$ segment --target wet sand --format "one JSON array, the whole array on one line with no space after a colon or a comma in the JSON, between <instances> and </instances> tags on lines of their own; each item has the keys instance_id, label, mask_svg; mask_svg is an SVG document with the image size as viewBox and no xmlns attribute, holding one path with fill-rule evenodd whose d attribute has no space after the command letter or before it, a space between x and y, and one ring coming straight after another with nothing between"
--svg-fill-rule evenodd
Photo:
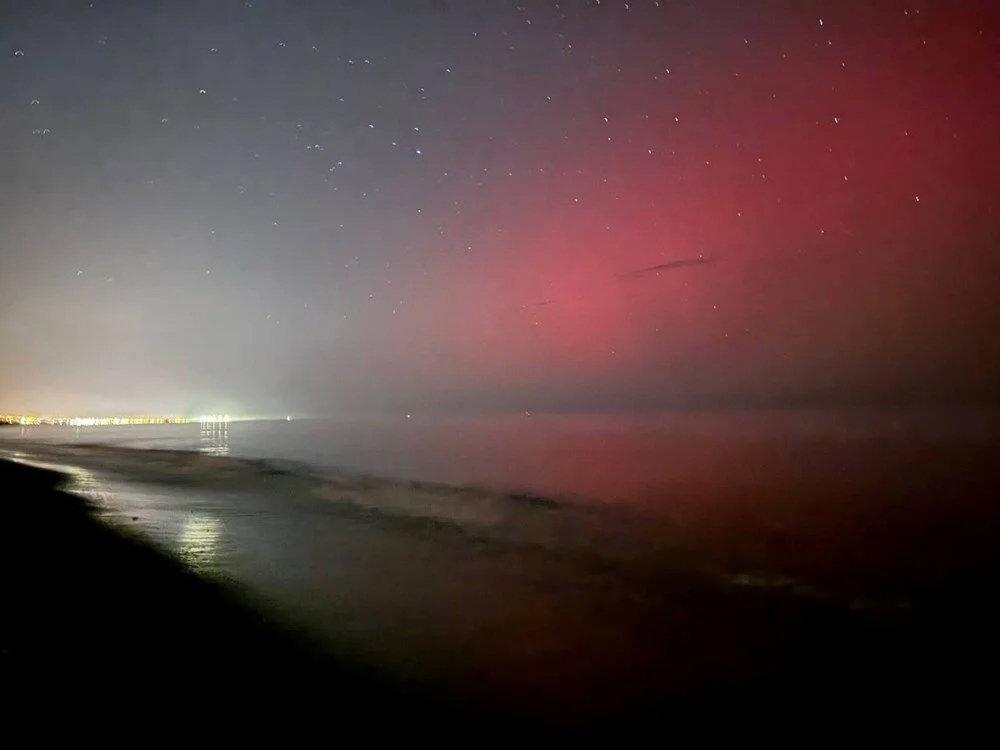
<instances>
[{"instance_id":1,"label":"wet sand","mask_svg":"<svg viewBox=\"0 0 1000 750\"><path fill-rule=\"evenodd\" d=\"M260 718L272 721L322 708L327 715L348 726L358 726L389 713L417 726L454 714L454 710L382 683L358 666L337 663L299 634L251 606L236 589L201 579L177 561L96 520L85 500L58 489L65 479L58 473L0 460L0 485L4 499L0 541L0 568L4 582L4 613L0 621L0 687L10 718L31 716L33 721L67 716L66 711L107 712L158 721L156 713L236 707L243 713L261 711ZM219 713L214 720L223 723L229 720Z\"/></svg>"}]
</instances>

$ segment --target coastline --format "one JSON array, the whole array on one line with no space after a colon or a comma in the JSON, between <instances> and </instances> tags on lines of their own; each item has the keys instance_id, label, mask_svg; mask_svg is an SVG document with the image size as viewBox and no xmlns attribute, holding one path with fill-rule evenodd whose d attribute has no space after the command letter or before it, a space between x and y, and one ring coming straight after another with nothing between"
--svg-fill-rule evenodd
<instances>
[{"instance_id":1,"label":"coastline","mask_svg":"<svg viewBox=\"0 0 1000 750\"><path fill-rule=\"evenodd\" d=\"M335 706L338 719L356 725L388 710L414 721L431 721L450 709L406 694L365 673L363 667L338 662L297 633L247 601L237 590L202 578L171 557L97 520L85 499L61 490L65 475L0 458L0 481L6 500L0 535L0 570L5 581L5 614L0 620L0 693L10 696L5 703L27 712L133 706L197 704L265 709L272 718L321 706Z\"/></svg>"},{"instance_id":2,"label":"coastline","mask_svg":"<svg viewBox=\"0 0 1000 750\"><path fill-rule=\"evenodd\" d=\"M433 685L392 683L357 664L333 658L284 621L273 618L232 587L203 578L178 559L157 550L140 537L97 519L88 500L60 489L67 477L57 472L0 459L0 482L7 500L0 536L0 571L8 579L6 615L0 619L0 675L3 690L29 708L101 707L108 705L238 705L266 711L269 720L316 711L311 721L330 718L387 732L533 731L569 731L565 726L528 721L482 706L457 705ZM790 597L781 587L749 578L732 587L706 586L671 573L661 582L680 605L709 617L696 623L696 646L725 655L734 632L757 631L767 651L767 670L748 672L744 682L694 685L682 693L650 695L649 705L572 726L571 734L598 731L631 734L667 716L674 727L722 715L752 726L779 711L787 724L839 716L838 722L854 725L873 714L883 725L932 709L941 717L972 713L991 696L958 679L975 663L986 672L998 660L991 634L999 616L987 593L997 570L990 565L941 582L937 594L903 611L848 609L807 597ZM678 627L679 620L667 619L664 627Z\"/></svg>"}]
</instances>

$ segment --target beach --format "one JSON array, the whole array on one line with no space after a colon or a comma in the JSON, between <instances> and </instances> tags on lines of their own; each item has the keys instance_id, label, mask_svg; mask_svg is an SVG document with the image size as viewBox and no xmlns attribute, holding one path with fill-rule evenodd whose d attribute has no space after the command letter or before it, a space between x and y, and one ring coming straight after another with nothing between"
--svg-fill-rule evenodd
<instances>
[{"instance_id":1,"label":"beach","mask_svg":"<svg viewBox=\"0 0 1000 750\"><path fill-rule=\"evenodd\" d=\"M857 464L845 484L785 480L796 513L777 514L763 491L748 505L683 525L613 505L595 506L533 494L322 470L297 462L115 444L15 441L20 462L0 462L7 499L3 552L14 603L2 628L6 684L44 686L45 701L77 701L96 676L121 696L156 695L202 701L238 699L269 708L336 705L352 721L391 714L412 717L409 726L635 734L667 720L678 726L723 715L741 723L835 721L840 725L976 715L990 696L973 688L971 674L986 674L998 661L991 634L999 619L991 597L999 569L992 547L998 513L990 506L992 442L967 441L949 449L909 439L883 442L866 460L911 472L892 483L870 483ZM38 465L61 466L65 474L24 465L27 455ZM36 692L17 690L30 703ZM802 444L794 454L807 463Z\"/></svg>"},{"instance_id":2,"label":"beach","mask_svg":"<svg viewBox=\"0 0 1000 750\"><path fill-rule=\"evenodd\" d=\"M86 500L60 490L67 478L58 473L0 460L0 475L5 497L0 558L5 584L5 603L0 632L0 686L11 723L45 721L45 717L97 716L108 710L121 714L121 721L141 720L153 706L171 711L193 706L221 711L238 704L241 711L263 710L270 721L326 705L345 726L358 726L387 711L415 726L447 715L447 709L377 681L360 666L335 662L295 630L249 604L238 588L210 582L196 576L184 564L157 551L136 536L122 533L97 522ZM219 726L224 720L219 714L210 723Z\"/></svg>"}]
</instances>

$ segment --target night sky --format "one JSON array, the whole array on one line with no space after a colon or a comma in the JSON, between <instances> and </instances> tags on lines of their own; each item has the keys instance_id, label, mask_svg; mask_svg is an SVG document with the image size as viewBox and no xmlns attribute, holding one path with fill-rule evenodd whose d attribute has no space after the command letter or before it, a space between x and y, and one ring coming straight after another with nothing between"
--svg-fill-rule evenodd
<instances>
[{"instance_id":1,"label":"night sky","mask_svg":"<svg viewBox=\"0 0 1000 750\"><path fill-rule=\"evenodd\" d=\"M1000 377L1000 11L996 2L698 2L585 0L560 2L95 2L2 2L0 33L0 411L76 414L119 412L283 414L419 413L978 402L997 400Z\"/></svg>"}]
</instances>

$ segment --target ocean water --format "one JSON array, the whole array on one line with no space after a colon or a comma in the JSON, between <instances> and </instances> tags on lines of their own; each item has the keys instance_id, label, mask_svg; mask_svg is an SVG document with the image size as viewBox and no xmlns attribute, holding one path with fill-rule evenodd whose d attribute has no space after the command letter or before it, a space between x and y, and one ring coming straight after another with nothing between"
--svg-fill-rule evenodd
<instances>
[{"instance_id":1,"label":"ocean water","mask_svg":"<svg viewBox=\"0 0 1000 750\"><path fill-rule=\"evenodd\" d=\"M993 560L996 421L988 414L890 412L662 413L640 417L525 415L468 419L306 420L109 428L12 427L0 433L0 456L63 469L72 476L69 488L90 498L104 521L143 537L207 577L227 581L334 655L347 656L413 685L434 685L470 701L552 716L612 714L678 693L738 684L792 655L775 653L775 643L792 642L798 617L773 614L820 607L858 617L904 617L918 607L927 581L963 575Z\"/></svg>"}]
</instances>

